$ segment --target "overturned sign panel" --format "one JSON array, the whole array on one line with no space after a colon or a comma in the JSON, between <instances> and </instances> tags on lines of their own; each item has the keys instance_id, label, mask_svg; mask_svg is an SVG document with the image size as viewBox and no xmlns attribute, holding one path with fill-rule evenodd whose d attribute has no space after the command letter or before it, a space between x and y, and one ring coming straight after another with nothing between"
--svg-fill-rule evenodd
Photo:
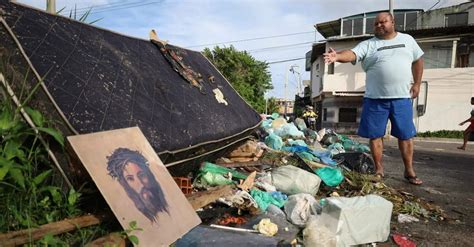
<instances>
[{"instance_id":1,"label":"overturned sign panel","mask_svg":"<svg viewBox=\"0 0 474 247\"><path fill-rule=\"evenodd\" d=\"M5 20L0 27L0 47L2 63L6 63L5 68L13 70L17 74L5 73L19 96L22 92L20 87L26 72L30 73L26 81L31 88L41 78L45 79L40 89L45 96L42 105L53 115L57 116L56 120L62 120L66 134L82 134L135 126L139 126L150 143L166 165L170 165L194 159L227 146L249 135L260 122L259 116L237 93L213 65L199 52L157 42L128 37L63 17L0 0L1 17Z\"/></svg>"},{"instance_id":2,"label":"overturned sign panel","mask_svg":"<svg viewBox=\"0 0 474 247\"><path fill-rule=\"evenodd\" d=\"M144 230L132 232L139 238L140 246L167 246L175 241L201 222L199 218L170 175L138 127L68 137L68 141L94 181L124 229L129 228L130 222L136 221L138 226Z\"/></svg>"}]
</instances>

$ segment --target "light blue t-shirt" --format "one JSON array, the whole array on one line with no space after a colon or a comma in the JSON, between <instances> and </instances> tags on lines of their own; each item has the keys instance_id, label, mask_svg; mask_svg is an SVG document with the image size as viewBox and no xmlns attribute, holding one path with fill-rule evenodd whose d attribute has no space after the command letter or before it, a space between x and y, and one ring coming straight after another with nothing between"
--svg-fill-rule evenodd
<instances>
[{"instance_id":1,"label":"light blue t-shirt","mask_svg":"<svg viewBox=\"0 0 474 247\"><path fill-rule=\"evenodd\" d=\"M412 78L413 78L411 69L412 63L420 58L424 53L411 35L398 32L394 38L389 40L380 39L376 37L363 41L351 50L356 54L356 62L362 62L362 67L366 74L366 88L365 97L374 99L383 98L411 98L409 90L410 90Z\"/></svg>"}]
</instances>

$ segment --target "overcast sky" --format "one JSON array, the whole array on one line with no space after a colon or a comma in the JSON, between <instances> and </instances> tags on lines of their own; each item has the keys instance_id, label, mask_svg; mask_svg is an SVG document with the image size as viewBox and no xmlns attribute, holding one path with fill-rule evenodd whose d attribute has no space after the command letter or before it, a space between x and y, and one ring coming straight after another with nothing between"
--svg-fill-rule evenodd
<instances>
[{"instance_id":1,"label":"overcast sky","mask_svg":"<svg viewBox=\"0 0 474 247\"><path fill-rule=\"evenodd\" d=\"M248 50L252 56L262 61L272 62L304 57L306 52L311 49L311 42L323 39L320 35L315 33L314 24L337 19L346 16L367 12L388 9L388 0L172 0L130 0L126 1L110 0L57 0L57 10L64 8L63 14L69 14L69 10L76 6L78 15L82 13L92 6L92 15L87 19L91 21L101 18L95 25L127 35L147 39L150 30L155 29L161 39L167 40L172 44L195 50L204 50L206 43L211 48L219 42L221 47L233 45L239 50ZM305 60L300 60L270 64L273 88L266 96L284 97L284 81L288 73L288 87L287 98L294 98L297 88L298 73L289 72L288 68L293 65L300 66L293 69L301 74L301 80L309 79L310 75L304 68ZM394 9L417 8L426 10L432 7L437 8L458 4L468 0L394 0ZM46 0L17 0L19 2L45 9ZM235 42L221 43L228 41L241 41Z\"/></svg>"}]
</instances>

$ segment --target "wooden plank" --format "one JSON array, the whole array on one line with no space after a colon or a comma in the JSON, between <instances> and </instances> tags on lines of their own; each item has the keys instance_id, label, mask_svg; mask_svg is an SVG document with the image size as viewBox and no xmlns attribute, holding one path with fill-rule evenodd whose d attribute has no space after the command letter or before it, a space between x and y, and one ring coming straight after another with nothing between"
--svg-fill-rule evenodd
<instances>
[{"instance_id":1,"label":"wooden plank","mask_svg":"<svg viewBox=\"0 0 474 247\"><path fill-rule=\"evenodd\" d=\"M256 171L255 171L251 173L241 184L237 185L237 187L243 190L248 192L254 185L254 181L256 177Z\"/></svg>"},{"instance_id":2,"label":"wooden plank","mask_svg":"<svg viewBox=\"0 0 474 247\"><path fill-rule=\"evenodd\" d=\"M188 197L187 198L190 203L195 210L203 207L211 203L216 201L219 198L228 195L232 194L232 190L233 186L231 185L225 185L223 186L218 186L207 191L195 192L197 193L192 194Z\"/></svg>"},{"instance_id":3,"label":"wooden plank","mask_svg":"<svg viewBox=\"0 0 474 247\"><path fill-rule=\"evenodd\" d=\"M219 162L215 163L221 166L229 168L234 168L252 166L258 166L265 165L261 162L257 161L258 162L252 161L248 162L239 162L225 163Z\"/></svg>"},{"instance_id":4,"label":"wooden plank","mask_svg":"<svg viewBox=\"0 0 474 247\"><path fill-rule=\"evenodd\" d=\"M102 222L104 218L103 216L90 215L86 215L71 219L66 219L61 221L55 222L40 226L39 228L34 228L12 232L0 234L0 245L5 246L15 246L25 244L43 238L45 235L50 234L55 235L94 225L96 225Z\"/></svg>"},{"instance_id":5,"label":"wooden plank","mask_svg":"<svg viewBox=\"0 0 474 247\"><path fill-rule=\"evenodd\" d=\"M259 159L255 157L251 158L253 157L233 157L228 159L232 160L230 161L237 162L247 162L256 161Z\"/></svg>"}]
</instances>

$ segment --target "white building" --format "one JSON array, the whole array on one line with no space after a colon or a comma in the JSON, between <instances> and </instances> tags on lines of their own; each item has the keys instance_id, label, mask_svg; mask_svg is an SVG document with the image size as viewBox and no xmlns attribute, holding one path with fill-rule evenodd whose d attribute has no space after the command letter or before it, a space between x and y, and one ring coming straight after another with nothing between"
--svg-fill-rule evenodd
<instances>
[{"instance_id":1,"label":"white building","mask_svg":"<svg viewBox=\"0 0 474 247\"><path fill-rule=\"evenodd\" d=\"M418 132L445 130L460 130L464 128L457 124L468 118L471 110L470 100L474 95L474 3L470 2L454 6L426 11L419 9L399 9L394 11L397 31L408 33L415 38L425 53L423 57L425 63L422 90L418 99L414 101L414 121ZM307 53L307 70L311 71L312 102L321 113L320 122L321 127L332 128L342 132L356 132L360 118L362 101L365 90L365 74L358 62L355 66L349 63L339 63L327 65L323 61L322 54L331 47L337 50L352 48L358 43L373 36L373 21L379 11L350 16L331 21L316 24L314 28L326 39L322 42L313 44L312 50Z\"/></svg>"}]
</instances>

